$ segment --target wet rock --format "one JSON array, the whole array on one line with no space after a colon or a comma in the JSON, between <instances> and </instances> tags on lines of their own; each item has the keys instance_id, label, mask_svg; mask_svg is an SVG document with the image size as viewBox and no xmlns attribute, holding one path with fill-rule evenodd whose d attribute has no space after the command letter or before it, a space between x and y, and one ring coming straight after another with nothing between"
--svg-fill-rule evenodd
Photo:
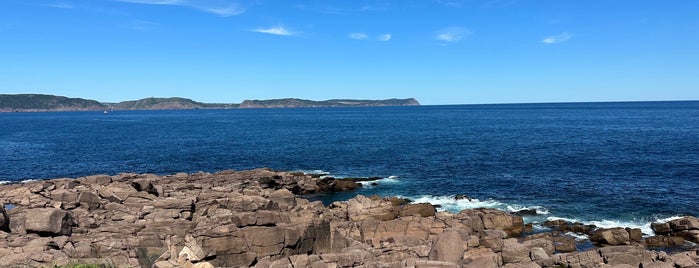
<instances>
[{"instance_id":1,"label":"wet rock","mask_svg":"<svg viewBox=\"0 0 699 268\"><path fill-rule=\"evenodd\" d=\"M456 195L455 195L454 199L457 200L466 200L470 201L473 199L468 196L463 194L458 194Z\"/></svg>"},{"instance_id":2,"label":"wet rock","mask_svg":"<svg viewBox=\"0 0 699 268\"><path fill-rule=\"evenodd\" d=\"M523 210L518 210L511 213L511 214L515 215L524 216L530 216L537 215L537 210L535 209L521 209Z\"/></svg>"},{"instance_id":3,"label":"wet rock","mask_svg":"<svg viewBox=\"0 0 699 268\"><path fill-rule=\"evenodd\" d=\"M642 241L643 234L640 228L625 228L625 229L629 235L630 240L634 242L639 243Z\"/></svg>"},{"instance_id":4,"label":"wet rock","mask_svg":"<svg viewBox=\"0 0 699 268\"><path fill-rule=\"evenodd\" d=\"M669 223L651 223L651 228L657 236L658 235L667 235L671 233L673 231L672 230Z\"/></svg>"}]
</instances>

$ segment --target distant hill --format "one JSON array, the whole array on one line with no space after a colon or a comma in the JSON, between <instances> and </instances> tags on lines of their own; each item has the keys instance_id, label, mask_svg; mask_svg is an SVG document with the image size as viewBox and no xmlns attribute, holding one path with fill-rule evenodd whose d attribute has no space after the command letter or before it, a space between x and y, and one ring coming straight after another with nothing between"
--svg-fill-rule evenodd
<instances>
[{"instance_id":1,"label":"distant hill","mask_svg":"<svg viewBox=\"0 0 699 268\"><path fill-rule=\"evenodd\" d=\"M71 98L59 96L36 94L18 94L16 95L0 94L0 112L25 111L77 111L100 110L105 109L106 106L98 101L79 98Z\"/></svg>"},{"instance_id":2,"label":"distant hill","mask_svg":"<svg viewBox=\"0 0 699 268\"><path fill-rule=\"evenodd\" d=\"M155 98L151 97L138 100L107 104L109 108L115 110L168 110L191 109L217 109L236 108L238 104L213 104L197 102L190 99L177 97L163 98Z\"/></svg>"},{"instance_id":3,"label":"distant hill","mask_svg":"<svg viewBox=\"0 0 699 268\"><path fill-rule=\"evenodd\" d=\"M244 108L305 108L328 107L350 107L373 106L416 106L420 105L418 101L412 98L406 99L366 100L339 99L322 101L316 101L290 98L286 99L264 100L245 100L241 104L229 103L203 103L180 97L162 98L147 98L116 103L101 103L97 101L78 98L71 98L60 96L36 94L18 94L14 95L0 94L0 112L26 112L49 111L89 111L112 110L170 110L193 109L221 109Z\"/></svg>"},{"instance_id":4,"label":"distant hill","mask_svg":"<svg viewBox=\"0 0 699 268\"><path fill-rule=\"evenodd\" d=\"M371 100L336 99L323 101L317 101L289 98L284 99L260 100L245 100L240 104L239 108L306 108L329 107L349 107L372 106L420 106L419 102L413 98L403 99Z\"/></svg>"}]
</instances>

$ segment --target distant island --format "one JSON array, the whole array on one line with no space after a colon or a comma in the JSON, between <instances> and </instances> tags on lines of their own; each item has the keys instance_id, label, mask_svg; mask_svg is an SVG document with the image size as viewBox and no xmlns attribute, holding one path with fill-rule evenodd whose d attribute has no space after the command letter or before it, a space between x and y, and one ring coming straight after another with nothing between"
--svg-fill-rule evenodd
<instances>
[{"instance_id":1,"label":"distant island","mask_svg":"<svg viewBox=\"0 0 699 268\"><path fill-rule=\"evenodd\" d=\"M171 110L194 109L234 109L257 108L309 108L387 106L420 106L419 102L415 98L401 99L370 100L338 99L319 101L292 98L263 100L246 100L239 104L233 103L204 103L185 98L176 97L164 98L150 98L114 103L105 103L94 100L42 94L0 94L0 112L29 112L62 111L141 110Z\"/></svg>"}]
</instances>

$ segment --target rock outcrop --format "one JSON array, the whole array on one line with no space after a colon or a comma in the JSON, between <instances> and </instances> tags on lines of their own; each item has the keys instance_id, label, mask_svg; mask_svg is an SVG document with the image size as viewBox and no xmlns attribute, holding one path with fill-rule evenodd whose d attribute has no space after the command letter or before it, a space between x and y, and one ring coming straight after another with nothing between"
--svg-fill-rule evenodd
<instances>
[{"instance_id":1,"label":"rock outcrop","mask_svg":"<svg viewBox=\"0 0 699 268\"><path fill-rule=\"evenodd\" d=\"M72 179L61 179L0 186L0 202L12 205L10 210L0 210L0 267L42 267L75 263L89 263L120 267L423 267L690 267L697 264L696 250L672 253L648 250L636 238L638 231L623 229L597 229L601 243L610 245L582 252L576 251L574 241L557 231L524 236L523 217L492 209L463 210L459 213L437 212L431 204L411 204L397 198L357 196L347 201L335 202L328 206L302 198L297 195L340 190L351 190L356 182L295 173L259 169L250 171L164 175L140 174L101 175ZM669 234L685 236L695 230L694 218L668 223Z\"/></svg>"}]
</instances>

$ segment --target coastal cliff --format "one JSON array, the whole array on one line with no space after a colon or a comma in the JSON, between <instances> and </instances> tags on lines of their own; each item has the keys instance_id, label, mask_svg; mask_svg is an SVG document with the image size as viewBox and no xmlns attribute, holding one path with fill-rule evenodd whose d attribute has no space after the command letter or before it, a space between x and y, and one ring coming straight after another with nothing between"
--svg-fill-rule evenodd
<instances>
[{"instance_id":1,"label":"coastal cliff","mask_svg":"<svg viewBox=\"0 0 699 268\"><path fill-rule=\"evenodd\" d=\"M82 111L101 110L106 108L106 105L96 101L79 98L71 98L60 96L37 94L19 94L15 95L5 94L0 94L0 112L4 112L23 111L27 112L46 111Z\"/></svg>"},{"instance_id":2,"label":"coastal cliff","mask_svg":"<svg viewBox=\"0 0 699 268\"><path fill-rule=\"evenodd\" d=\"M699 220L693 216L653 225L657 236L643 237L639 229L618 228L606 229L561 221L546 222L552 231L534 234L520 216L492 209L468 209L457 213L439 212L430 204L412 204L408 200L392 197L357 197L325 206L319 201L312 202L305 198L314 194L353 190L362 186L357 182L371 179L341 179L298 173L259 169L251 171L163 175L141 174L98 175L73 179L58 179L0 186L0 200L6 208L0 208L0 267L42 267L80 263L103 265L107 267L416 267L697 267L697 248L677 248L686 245L685 240L699 243ZM579 251L577 241L566 232L586 233L596 245L591 249ZM671 253L650 248L676 246Z\"/></svg>"},{"instance_id":3,"label":"coastal cliff","mask_svg":"<svg viewBox=\"0 0 699 268\"><path fill-rule=\"evenodd\" d=\"M370 100L353 100L347 99L337 100L315 101L291 98L285 99L261 100L246 100L241 103L239 108L308 108L331 107L354 107L377 106L420 106L419 102L413 98L403 99Z\"/></svg>"},{"instance_id":4,"label":"coastal cliff","mask_svg":"<svg viewBox=\"0 0 699 268\"><path fill-rule=\"evenodd\" d=\"M420 106L419 102L413 98L405 99L370 100L355 100L349 99L318 101L298 99L250 100L246 100L241 103L204 103L185 98L176 97L164 98L157 98L153 97L115 103L103 103L93 100L50 95L36 94L0 94L0 112L40 112L63 111L91 111L114 110L173 110L196 109L224 109L247 108L314 108L347 107L386 106Z\"/></svg>"}]
</instances>

